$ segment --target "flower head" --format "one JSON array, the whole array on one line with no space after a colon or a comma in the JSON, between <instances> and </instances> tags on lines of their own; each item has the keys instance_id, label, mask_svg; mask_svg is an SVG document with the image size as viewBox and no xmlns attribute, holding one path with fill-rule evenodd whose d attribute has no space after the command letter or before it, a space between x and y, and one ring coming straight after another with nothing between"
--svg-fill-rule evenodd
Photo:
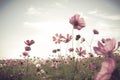
<instances>
[{"instance_id":1,"label":"flower head","mask_svg":"<svg viewBox=\"0 0 120 80\"><path fill-rule=\"evenodd\" d=\"M95 70L96 69L98 65L96 63L93 63L89 64L90 71L91 70Z\"/></svg>"},{"instance_id":2,"label":"flower head","mask_svg":"<svg viewBox=\"0 0 120 80\"><path fill-rule=\"evenodd\" d=\"M70 18L69 22L72 24L74 29L81 30L84 26L85 28L85 23L83 18L82 17L81 19L79 14L78 14L74 15L74 16Z\"/></svg>"},{"instance_id":3,"label":"flower head","mask_svg":"<svg viewBox=\"0 0 120 80\"><path fill-rule=\"evenodd\" d=\"M99 34L99 33L95 28L93 31L94 34Z\"/></svg>"},{"instance_id":4,"label":"flower head","mask_svg":"<svg viewBox=\"0 0 120 80\"><path fill-rule=\"evenodd\" d=\"M82 44L85 40L85 38L81 38L81 42Z\"/></svg>"},{"instance_id":5,"label":"flower head","mask_svg":"<svg viewBox=\"0 0 120 80\"><path fill-rule=\"evenodd\" d=\"M76 35L76 40L79 40L81 36L80 35Z\"/></svg>"},{"instance_id":6,"label":"flower head","mask_svg":"<svg viewBox=\"0 0 120 80\"><path fill-rule=\"evenodd\" d=\"M63 42L68 43L71 39L72 41L72 35L67 34L67 37L64 37L65 41L64 39Z\"/></svg>"},{"instance_id":7,"label":"flower head","mask_svg":"<svg viewBox=\"0 0 120 80\"><path fill-rule=\"evenodd\" d=\"M76 52L79 56L83 56L83 58L86 53L86 50L82 50L82 47L78 48L80 49L76 48Z\"/></svg>"},{"instance_id":8,"label":"flower head","mask_svg":"<svg viewBox=\"0 0 120 80\"><path fill-rule=\"evenodd\" d=\"M65 38L60 34L55 34L55 36L53 36L53 40L55 43L56 45L57 43L60 44L63 40L61 39Z\"/></svg>"},{"instance_id":9,"label":"flower head","mask_svg":"<svg viewBox=\"0 0 120 80\"><path fill-rule=\"evenodd\" d=\"M30 46L36 42L33 40L26 40L24 43L29 46Z\"/></svg>"},{"instance_id":10,"label":"flower head","mask_svg":"<svg viewBox=\"0 0 120 80\"><path fill-rule=\"evenodd\" d=\"M73 52L74 50L74 48L69 48L69 50L68 48L69 52Z\"/></svg>"},{"instance_id":11,"label":"flower head","mask_svg":"<svg viewBox=\"0 0 120 80\"><path fill-rule=\"evenodd\" d=\"M28 52L24 51L26 52L23 52L23 56L26 56L24 57L28 56Z\"/></svg>"},{"instance_id":12,"label":"flower head","mask_svg":"<svg viewBox=\"0 0 120 80\"><path fill-rule=\"evenodd\" d=\"M102 42L98 41L98 47L93 47L94 50L96 54L101 55L109 55L114 52L116 43L116 40L114 39L106 38L108 39L104 39L104 43L100 43Z\"/></svg>"},{"instance_id":13,"label":"flower head","mask_svg":"<svg viewBox=\"0 0 120 80\"><path fill-rule=\"evenodd\" d=\"M30 46L26 46L25 49L25 51L30 51L31 49L31 47Z\"/></svg>"}]
</instances>

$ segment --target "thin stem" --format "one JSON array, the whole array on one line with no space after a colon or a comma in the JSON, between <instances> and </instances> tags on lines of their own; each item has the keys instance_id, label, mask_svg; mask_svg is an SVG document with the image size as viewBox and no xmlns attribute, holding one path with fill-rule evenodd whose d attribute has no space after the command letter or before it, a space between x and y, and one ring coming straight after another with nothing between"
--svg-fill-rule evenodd
<instances>
[{"instance_id":1,"label":"thin stem","mask_svg":"<svg viewBox=\"0 0 120 80\"><path fill-rule=\"evenodd\" d=\"M72 43L72 47L74 50L74 28L72 28L72 38L73 36ZM72 53L73 58L74 56L72 51Z\"/></svg>"},{"instance_id":2,"label":"thin stem","mask_svg":"<svg viewBox=\"0 0 120 80\"><path fill-rule=\"evenodd\" d=\"M90 43L90 53L92 53L92 48L91 48L93 41L94 37L94 33L93 35Z\"/></svg>"},{"instance_id":3,"label":"thin stem","mask_svg":"<svg viewBox=\"0 0 120 80\"><path fill-rule=\"evenodd\" d=\"M28 55L27 57L27 63L26 72L26 76L28 79Z\"/></svg>"},{"instance_id":4,"label":"thin stem","mask_svg":"<svg viewBox=\"0 0 120 80\"><path fill-rule=\"evenodd\" d=\"M68 43L66 43L67 45L66 44L66 49L65 54L67 54L68 48Z\"/></svg>"}]
</instances>

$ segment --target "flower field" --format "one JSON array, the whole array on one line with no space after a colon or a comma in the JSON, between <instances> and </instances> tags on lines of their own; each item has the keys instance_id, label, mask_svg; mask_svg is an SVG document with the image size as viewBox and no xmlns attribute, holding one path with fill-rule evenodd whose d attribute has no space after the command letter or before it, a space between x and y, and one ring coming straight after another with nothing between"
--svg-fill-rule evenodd
<instances>
[{"instance_id":1,"label":"flower field","mask_svg":"<svg viewBox=\"0 0 120 80\"><path fill-rule=\"evenodd\" d=\"M51 50L53 54L52 53L52 57L47 57L49 58L45 59L38 57L32 57L30 56L30 52L32 49L32 45L36 44L34 40L28 40L24 41L25 45L24 49L26 50L22 53L22 55L23 59L12 59L0 60L0 80L120 80L120 49L119 51L120 46L120 42L117 42L117 40L113 38L103 38L96 43L97 46L92 46L94 36L90 41L90 43L87 42L86 38L80 34L74 34L75 30L80 31L86 26L84 19L83 17L82 19L78 13L70 18L69 22L73 27L71 31L72 31L72 34L68 34L64 36L64 35L57 33L52 37L53 41L55 44L60 46L61 47ZM67 44L68 46L70 43L71 41L71 47L66 46L66 53L69 52L69 54L67 54L64 56L61 55L61 50L62 52L61 45ZM89 51L82 46L80 45L86 42L87 43L90 50ZM93 31L93 36L98 35L99 35L99 31L95 29ZM74 46L74 42L77 42L79 46Z\"/></svg>"},{"instance_id":2,"label":"flower field","mask_svg":"<svg viewBox=\"0 0 120 80\"><path fill-rule=\"evenodd\" d=\"M72 58L68 57L67 59L62 58L58 59L50 59L46 60L40 59L36 57L34 58L29 58L28 63L28 72L27 69L26 60L11 60L13 59L7 60L1 60L0 63L0 80L94 80L94 76L100 69L101 65L100 65L103 60L103 58L102 57L94 58L95 57L88 58L81 60L76 60ZM112 74L111 79L109 80L119 80L120 78L120 55L116 55L116 61L117 63L116 68Z\"/></svg>"}]
</instances>

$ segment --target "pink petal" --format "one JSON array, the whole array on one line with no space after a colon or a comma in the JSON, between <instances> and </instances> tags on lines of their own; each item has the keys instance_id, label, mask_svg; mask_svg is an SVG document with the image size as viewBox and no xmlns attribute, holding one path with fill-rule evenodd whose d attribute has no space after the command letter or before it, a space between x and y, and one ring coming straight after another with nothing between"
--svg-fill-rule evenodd
<instances>
[{"instance_id":1,"label":"pink petal","mask_svg":"<svg viewBox=\"0 0 120 80\"><path fill-rule=\"evenodd\" d=\"M101 55L103 54L100 49L101 48L96 47L93 47L94 50L96 54Z\"/></svg>"}]
</instances>

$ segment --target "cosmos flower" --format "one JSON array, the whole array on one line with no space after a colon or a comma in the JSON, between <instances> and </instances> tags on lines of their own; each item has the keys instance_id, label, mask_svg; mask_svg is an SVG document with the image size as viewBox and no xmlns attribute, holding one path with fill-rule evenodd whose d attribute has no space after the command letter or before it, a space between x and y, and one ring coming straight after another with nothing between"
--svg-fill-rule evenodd
<instances>
[{"instance_id":1,"label":"cosmos flower","mask_svg":"<svg viewBox=\"0 0 120 80\"><path fill-rule=\"evenodd\" d=\"M98 65L95 63L90 63L89 65L89 69L93 71L94 70L96 70Z\"/></svg>"},{"instance_id":2,"label":"cosmos flower","mask_svg":"<svg viewBox=\"0 0 120 80\"><path fill-rule=\"evenodd\" d=\"M64 39L63 42L68 43L71 39L72 41L72 35L67 34L67 37L64 37L65 41Z\"/></svg>"},{"instance_id":3,"label":"cosmos flower","mask_svg":"<svg viewBox=\"0 0 120 80\"><path fill-rule=\"evenodd\" d=\"M26 40L24 43L29 46L30 46L36 42L33 40Z\"/></svg>"},{"instance_id":4,"label":"cosmos flower","mask_svg":"<svg viewBox=\"0 0 120 80\"><path fill-rule=\"evenodd\" d=\"M76 40L79 40L81 36L80 35L76 35Z\"/></svg>"},{"instance_id":5,"label":"cosmos flower","mask_svg":"<svg viewBox=\"0 0 120 80\"><path fill-rule=\"evenodd\" d=\"M102 42L98 41L98 47L93 47L94 50L96 54L101 55L109 55L114 52L116 43L116 40L114 39L106 38L108 39L104 39L104 43L100 43Z\"/></svg>"},{"instance_id":6,"label":"cosmos flower","mask_svg":"<svg viewBox=\"0 0 120 80\"><path fill-rule=\"evenodd\" d=\"M85 40L85 38L81 38L81 42L82 44Z\"/></svg>"},{"instance_id":7,"label":"cosmos flower","mask_svg":"<svg viewBox=\"0 0 120 80\"><path fill-rule=\"evenodd\" d=\"M26 56L24 57L28 56L28 52L24 51L26 52L23 52L23 56Z\"/></svg>"},{"instance_id":8,"label":"cosmos flower","mask_svg":"<svg viewBox=\"0 0 120 80\"><path fill-rule=\"evenodd\" d=\"M36 64L36 68L41 68L41 64Z\"/></svg>"},{"instance_id":9,"label":"cosmos flower","mask_svg":"<svg viewBox=\"0 0 120 80\"><path fill-rule=\"evenodd\" d=\"M116 66L116 63L114 59L112 58L104 58L106 59L102 62L100 71L99 71L95 77L95 79L93 80L110 80L112 74Z\"/></svg>"},{"instance_id":10,"label":"cosmos flower","mask_svg":"<svg viewBox=\"0 0 120 80\"><path fill-rule=\"evenodd\" d=\"M99 34L99 33L95 28L93 31L94 34Z\"/></svg>"},{"instance_id":11,"label":"cosmos flower","mask_svg":"<svg viewBox=\"0 0 120 80\"><path fill-rule=\"evenodd\" d=\"M56 53L58 51L55 49L51 51L54 53Z\"/></svg>"},{"instance_id":12,"label":"cosmos flower","mask_svg":"<svg viewBox=\"0 0 120 80\"><path fill-rule=\"evenodd\" d=\"M31 47L30 46L26 46L25 49L25 51L30 51L31 49Z\"/></svg>"},{"instance_id":13,"label":"cosmos flower","mask_svg":"<svg viewBox=\"0 0 120 80\"><path fill-rule=\"evenodd\" d=\"M54 69L58 68L58 63L57 62L53 62L51 66L51 68L55 68Z\"/></svg>"},{"instance_id":14,"label":"cosmos flower","mask_svg":"<svg viewBox=\"0 0 120 80\"><path fill-rule=\"evenodd\" d=\"M53 40L55 43L56 45L57 43L60 44L63 40L61 39L65 38L61 35L63 34L55 34L55 36L53 36Z\"/></svg>"},{"instance_id":15,"label":"cosmos flower","mask_svg":"<svg viewBox=\"0 0 120 80\"><path fill-rule=\"evenodd\" d=\"M74 16L70 18L69 22L71 23L69 24L72 24L74 29L81 30L84 26L85 28L85 23L83 18L82 17L81 19L79 14L75 14Z\"/></svg>"},{"instance_id":16,"label":"cosmos flower","mask_svg":"<svg viewBox=\"0 0 120 80\"><path fill-rule=\"evenodd\" d=\"M73 52L74 50L74 48L69 48L69 50L68 48L69 52Z\"/></svg>"},{"instance_id":17,"label":"cosmos flower","mask_svg":"<svg viewBox=\"0 0 120 80\"><path fill-rule=\"evenodd\" d=\"M76 52L79 56L83 56L83 58L86 53L86 50L82 50L82 47L78 48L80 49L76 48Z\"/></svg>"}]
</instances>

